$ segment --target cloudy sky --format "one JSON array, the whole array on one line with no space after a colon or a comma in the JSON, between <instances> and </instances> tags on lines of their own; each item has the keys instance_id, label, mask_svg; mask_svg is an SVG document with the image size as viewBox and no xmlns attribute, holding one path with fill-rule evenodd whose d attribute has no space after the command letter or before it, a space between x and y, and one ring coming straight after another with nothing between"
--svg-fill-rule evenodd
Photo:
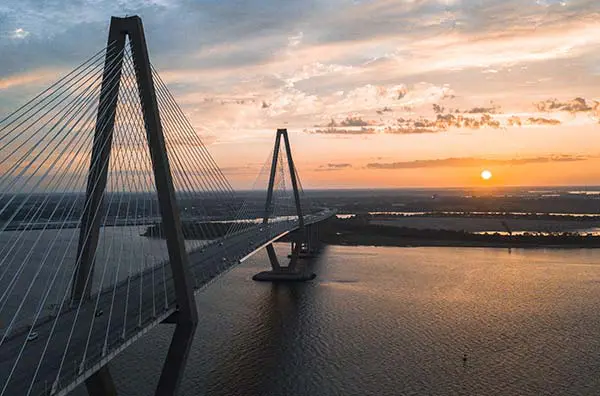
<instances>
[{"instance_id":1,"label":"cloudy sky","mask_svg":"<svg viewBox=\"0 0 600 396\"><path fill-rule=\"evenodd\" d=\"M247 1L124 0L116 1L3 0L0 4L0 114L12 110L105 45L110 16L140 15L143 19L152 61L201 137L236 188L250 186L271 149L276 127L286 127L290 131L295 157L305 187L371 187L600 184L600 3L596 0L276 0ZM490 169L495 177L484 183L479 176L483 169Z\"/></svg>"}]
</instances>

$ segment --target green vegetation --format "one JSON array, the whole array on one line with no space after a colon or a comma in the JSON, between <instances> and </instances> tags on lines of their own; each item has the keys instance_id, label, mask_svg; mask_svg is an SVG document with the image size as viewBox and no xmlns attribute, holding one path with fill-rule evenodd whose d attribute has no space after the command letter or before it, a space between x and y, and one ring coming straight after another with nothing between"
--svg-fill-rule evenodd
<instances>
[{"instance_id":1,"label":"green vegetation","mask_svg":"<svg viewBox=\"0 0 600 396\"><path fill-rule=\"evenodd\" d=\"M420 229L369 224L367 218L353 218L351 219L338 219L330 221L324 229L321 237L324 243L343 245L407 246L443 246L488 247L600 247L600 237L567 232L553 233L526 233L522 235L503 235L498 233L488 234L479 234L462 231L427 229Z\"/></svg>"}]
</instances>

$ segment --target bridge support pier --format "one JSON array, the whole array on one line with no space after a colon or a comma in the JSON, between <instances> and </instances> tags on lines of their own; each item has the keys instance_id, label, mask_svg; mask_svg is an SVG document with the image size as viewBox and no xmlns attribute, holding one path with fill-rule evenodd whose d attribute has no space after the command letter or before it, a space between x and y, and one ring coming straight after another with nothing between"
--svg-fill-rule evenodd
<instances>
[{"instance_id":1,"label":"bridge support pier","mask_svg":"<svg viewBox=\"0 0 600 396\"><path fill-rule=\"evenodd\" d=\"M196 323L177 323L166 358L163 365L163 369L155 393L156 396L172 396L176 393L180 383L182 375L186 365L189 353L196 329Z\"/></svg>"},{"instance_id":2,"label":"bridge support pier","mask_svg":"<svg viewBox=\"0 0 600 396\"><path fill-rule=\"evenodd\" d=\"M306 226L306 241L302 243L298 256L301 259L307 259L316 257L319 253L321 249L321 244L319 234L319 228L318 224L313 224ZM292 253L288 257L292 258Z\"/></svg>"},{"instance_id":3,"label":"bridge support pier","mask_svg":"<svg viewBox=\"0 0 600 396\"><path fill-rule=\"evenodd\" d=\"M105 365L93 375L85 381L86 388L89 396L116 396L117 392L109 370L107 365Z\"/></svg>"},{"instance_id":4,"label":"bridge support pier","mask_svg":"<svg viewBox=\"0 0 600 396\"><path fill-rule=\"evenodd\" d=\"M299 254L303 243L301 242L291 241L292 251L290 258L290 263L286 266L281 266L274 250L273 243L266 246L267 251L272 268L271 270L261 272L253 276L252 280L259 281L267 281L271 282L275 281L300 282L311 280L317 276L306 268L305 262L299 260Z\"/></svg>"}]
</instances>

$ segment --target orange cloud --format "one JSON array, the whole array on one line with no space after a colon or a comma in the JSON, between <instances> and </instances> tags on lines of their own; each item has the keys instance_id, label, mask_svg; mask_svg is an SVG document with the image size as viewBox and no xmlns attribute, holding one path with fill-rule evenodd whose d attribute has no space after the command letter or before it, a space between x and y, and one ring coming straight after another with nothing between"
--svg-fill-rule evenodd
<instances>
[{"instance_id":1,"label":"orange cloud","mask_svg":"<svg viewBox=\"0 0 600 396\"><path fill-rule=\"evenodd\" d=\"M519 165L554 162L567 162L584 161L590 158L585 156L561 155L557 156L536 157L528 158L502 159L468 158L450 158L427 160L420 160L399 162L387 163L370 163L365 166L369 169L404 169L427 168L450 167L479 167L499 165Z\"/></svg>"},{"instance_id":2,"label":"orange cloud","mask_svg":"<svg viewBox=\"0 0 600 396\"><path fill-rule=\"evenodd\" d=\"M595 100L588 100L581 97L577 97L569 101L562 102L556 99L550 99L540 102L534 104L537 110L541 112L548 112L563 111L571 113L586 113L590 112L596 115L600 115L600 102Z\"/></svg>"},{"instance_id":3,"label":"orange cloud","mask_svg":"<svg viewBox=\"0 0 600 396\"><path fill-rule=\"evenodd\" d=\"M306 130L304 131L312 134L335 135L369 135L377 133L374 128L370 128L350 129L343 129L330 127L332 128L324 129Z\"/></svg>"},{"instance_id":4,"label":"orange cloud","mask_svg":"<svg viewBox=\"0 0 600 396\"><path fill-rule=\"evenodd\" d=\"M338 171L351 168L353 167L352 164L348 163L328 163L327 165L323 165L319 166L320 167L314 170L319 172L323 171Z\"/></svg>"},{"instance_id":5,"label":"orange cloud","mask_svg":"<svg viewBox=\"0 0 600 396\"><path fill-rule=\"evenodd\" d=\"M537 117L531 117L527 119L527 124L532 125L560 125L561 121L556 119L552 119Z\"/></svg>"}]
</instances>

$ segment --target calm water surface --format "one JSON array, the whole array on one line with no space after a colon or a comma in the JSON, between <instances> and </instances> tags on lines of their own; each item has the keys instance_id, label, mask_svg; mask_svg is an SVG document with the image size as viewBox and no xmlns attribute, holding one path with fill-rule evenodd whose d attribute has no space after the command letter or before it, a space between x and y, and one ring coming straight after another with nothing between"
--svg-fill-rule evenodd
<instances>
[{"instance_id":1,"label":"calm water surface","mask_svg":"<svg viewBox=\"0 0 600 396\"><path fill-rule=\"evenodd\" d=\"M519 250L456 248L390 248L330 246L312 268L319 276L312 284L276 285L251 281L250 276L266 267L266 257L262 253L229 273L197 296L201 322L197 331L181 390L182 395L468 395L600 395L600 250ZM121 395L152 395L172 332L171 327L164 324L150 333L110 364ZM283 256L288 248L281 244L277 249Z\"/></svg>"},{"instance_id":2,"label":"calm water surface","mask_svg":"<svg viewBox=\"0 0 600 396\"><path fill-rule=\"evenodd\" d=\"M73 267L76 262L79 229L50 229L23 232L17 231L7 231L0 233L0 335L9 328L11 320L16 312L18 319L12 328L30 324L40 308L43 316L55 311L58 306L65 303L65 293L69 292L69 282L72 277ZM167 259L168 253L165 240L140 236L146 230L146 226L126 226L124 227L103 227L100 231L93 282L93 290L111 288L116 282L126 279L129 274L136 274ZM186 247L190 249L206 243L205 241L185 241Z\"/></svg>"}]
</instances>

